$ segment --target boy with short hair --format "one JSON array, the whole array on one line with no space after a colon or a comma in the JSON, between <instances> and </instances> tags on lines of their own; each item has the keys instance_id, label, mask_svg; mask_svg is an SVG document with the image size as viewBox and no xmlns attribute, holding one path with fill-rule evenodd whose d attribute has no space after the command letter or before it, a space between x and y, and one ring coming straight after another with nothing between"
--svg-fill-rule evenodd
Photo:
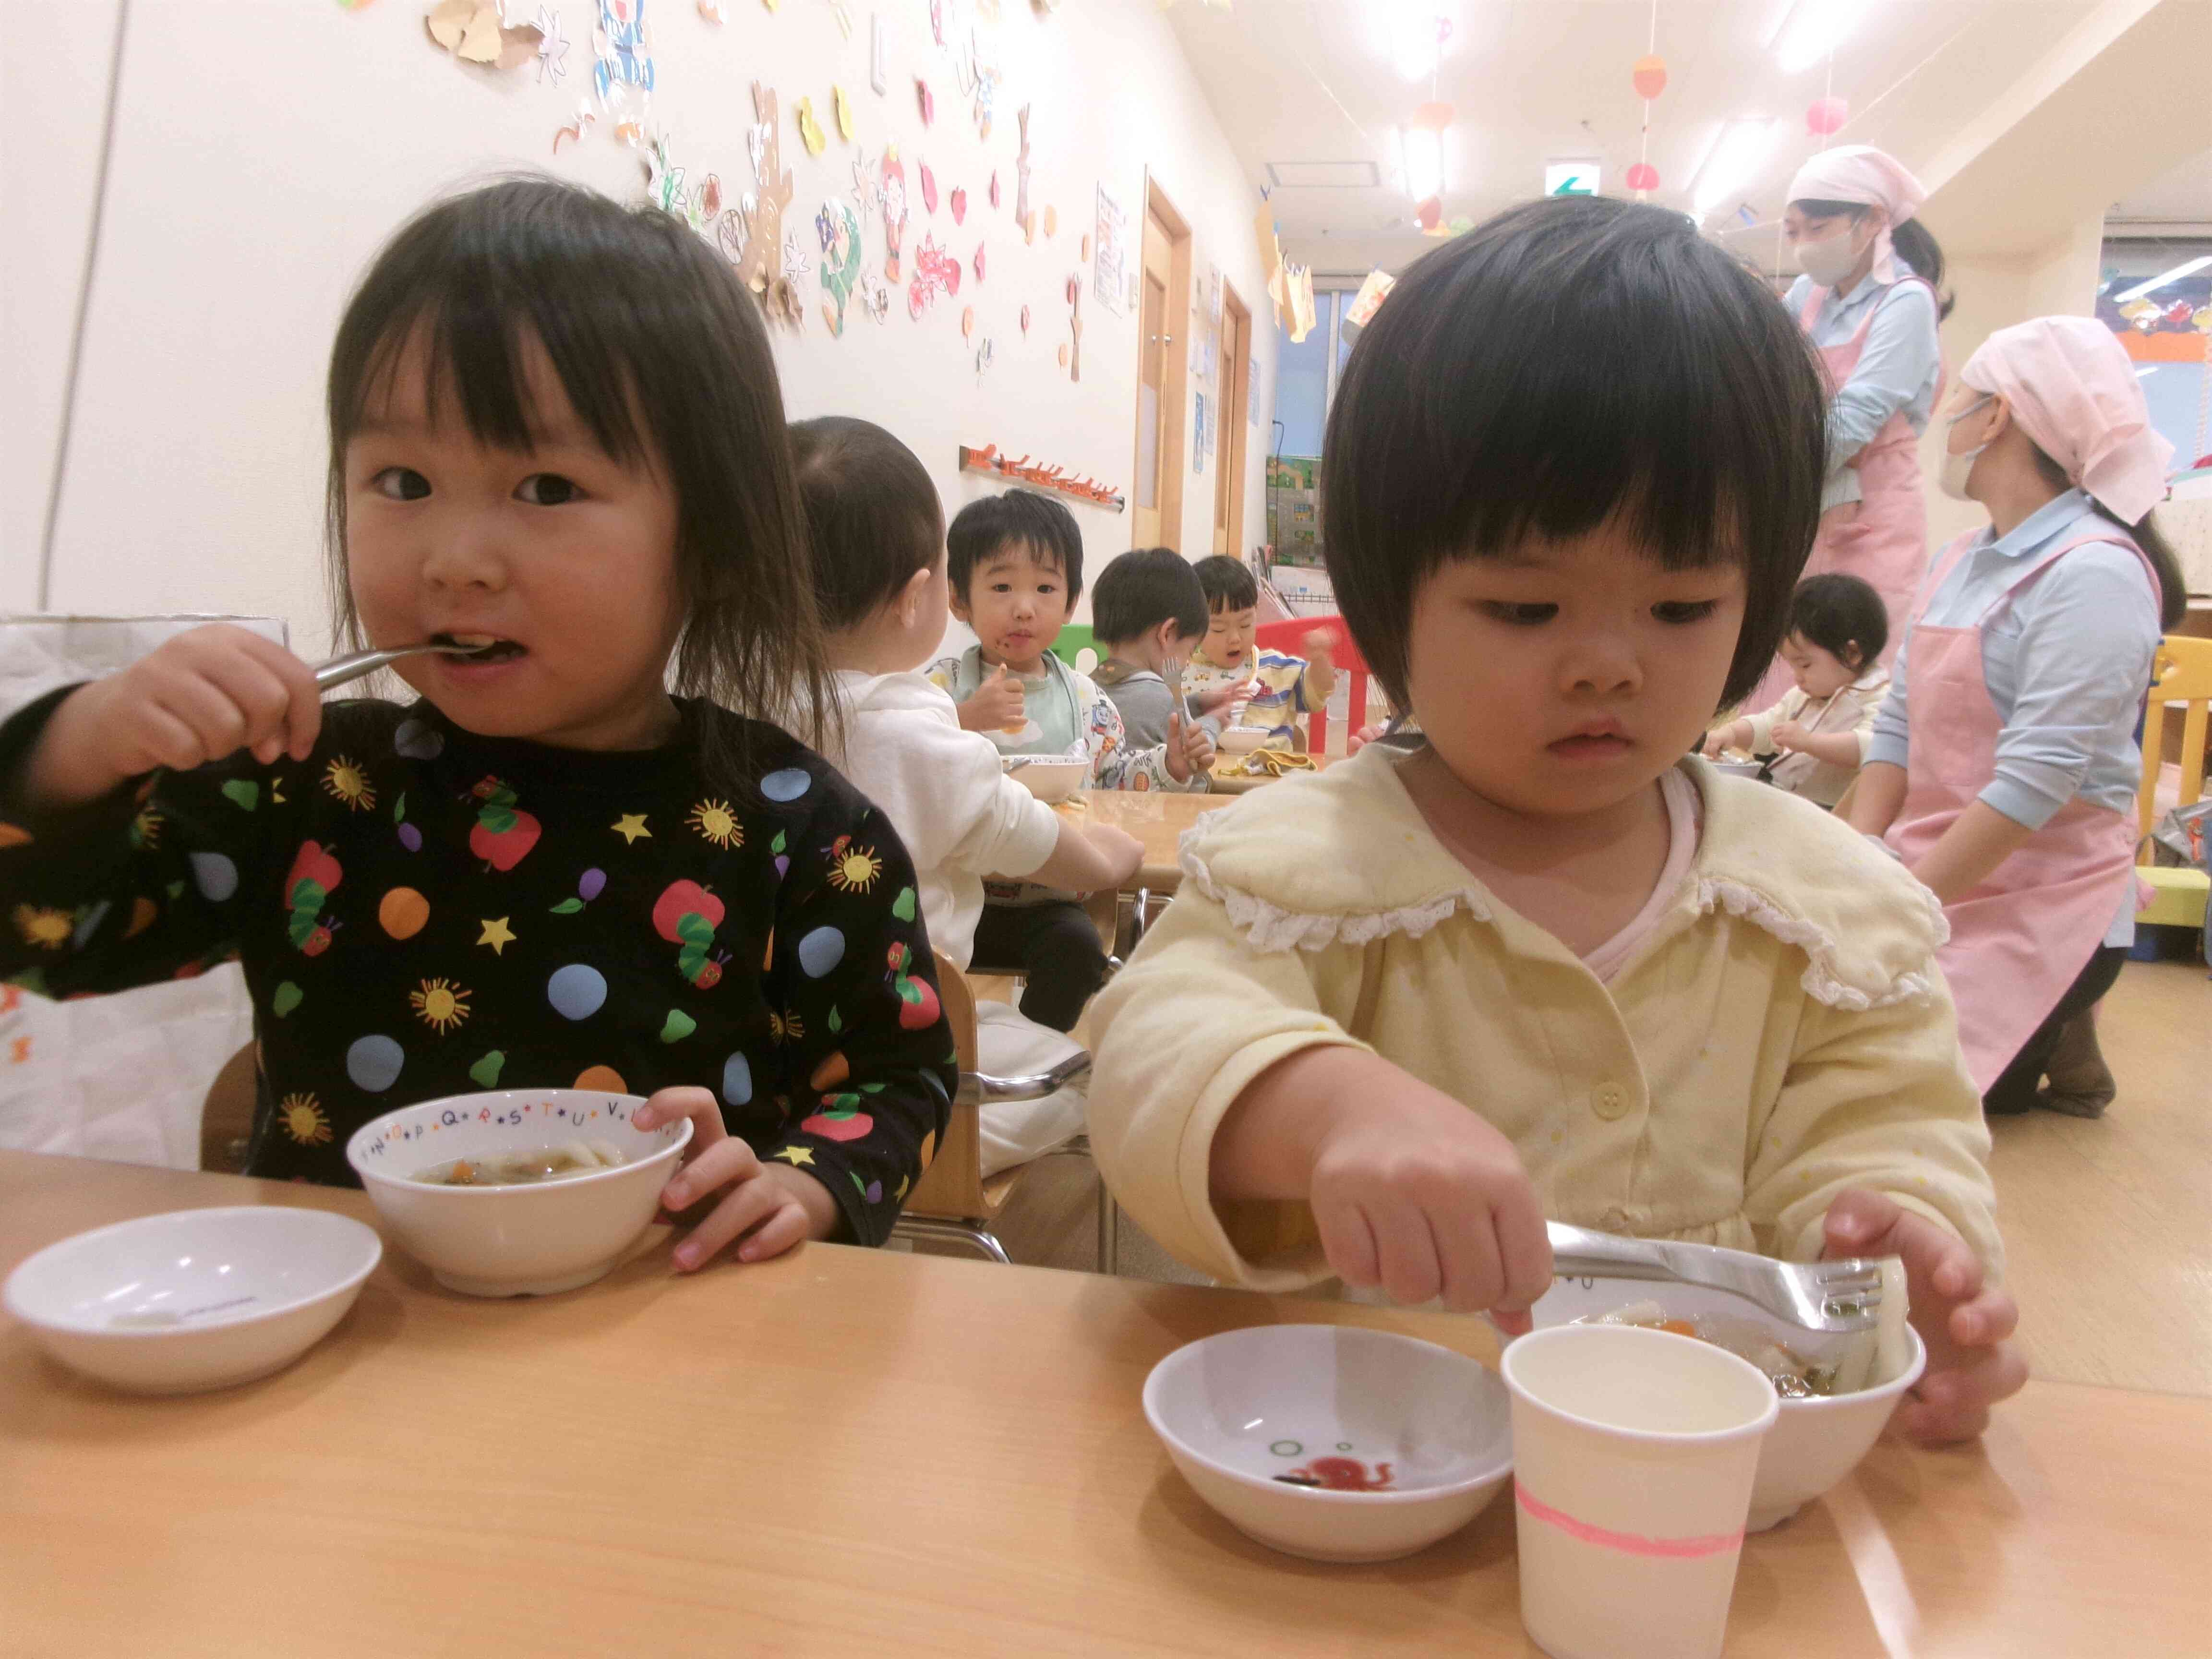
<instances>
[{"instance_id":1,"label":"boy with short hair","mask_svg":"<svg viewBox=\"0 0 2212 1659\"><path fill-rule=\"evenodd\" d=\"M1016 489L973 501L955 517L947 535L951 610L979 640L959 657L939 659L929 675L960 704L963 726L988 733L1001 752L1087 758L1091 784L1104 788L1206 790L1207 772L1193 765L1191 744L1136 747L1128 742L1117 709L1090 678L1063 664L1050 650L1083 588L1080 531L1066 507L1039 492ZM1104 977L1106 957L1093 924L1073 893L1035 883L990 882L975 940L978 960L1017 967L1027 976L1021 1011L1038 1024L1068 1030Z\"/></svg>"},{"instance_id":2,"label":"boy with short hair","mask_svg":"<svg viewBox=\"0 0 2212 1659\"><path fill-rule=\"evenodd\" d=\"M1115 705L1132 744L1184 744L1197 772L1211 767L1217 722L1205 720L1194 705L1176 708L1170 682L1179 679L1193 650L1206 632L1208 613L1205 592L1190 562L1171 548L1133 549L1113 560L1100 575L1093 597L1093 632L1106 658L1094 676L1097 683Z\"/></svg>"},{"instance_id":3,"label":"boy with short hair","mask_svg":"<svg viewBox=\"0 0 2212 1659\"><path fill-rule=\"evenodd\" d=\"M964 970L970 963L988 875L1028 876L1073 890L1115 889L1136 872L1143 852L1135 838L1108 825L1079 826L1058 814L1003 771L998 750L985 737L962 730L951 697L919 672L940 645L947 617L943 518L934 487L921 462L890 434L865 421L831 416L793 424L791 444L809 529L809 550L842 718L842 730L822 740L830 758L882 810L910 851L930 944ZM986 1104L980 1121L985 1174L1037 1156L1082 1129L1081 1094L1066 1090L1042 1102ZM999 1004L978 1004L978 1042L985 1071L1001 1076L1041 1073L1074 1051L1072 1045Z\"/></svg>"},{"instance_id":4,"label":"boy with short hair","mask_svg":"<svg viewBox=\"0 0 2212 1659\"><path fill-rule=\"evenodd\" d=\"M1297 717L1324 707L1336 684L1329 637L1319 630L1306 636L1307 658L1254 646L1259 586L1252 572L1238 559L1216 555L1198 562L1194 568L1208 600L1209 623L1206 636L1195 651L1185 678L1186 693L1202 699L1225 690L1249 698L1239 708L1232 702L1228 725L1267 732L1266 748L1285 749L1296 747Z\"/></svg>"}]
</instances>

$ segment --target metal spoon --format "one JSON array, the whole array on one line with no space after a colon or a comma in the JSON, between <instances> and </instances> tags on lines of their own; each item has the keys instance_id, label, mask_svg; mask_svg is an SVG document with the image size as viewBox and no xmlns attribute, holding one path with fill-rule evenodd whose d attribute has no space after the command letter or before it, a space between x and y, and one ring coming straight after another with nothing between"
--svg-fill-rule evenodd
<instances>
[{"instance_id":1,"label":"metal spoon","mask_svg":"<svg viewBox=\"0 0 2212 1659\"><path fill-rule=\"evenodd\" d=\"M410 647L359 652L337 657L315 667L313 675L319 688L325 690L361 678L397 660L424 654L443 654L464 657L479 656L492 647L469 647L454 644L427 643Z\"/></svg>"}]
</instances>

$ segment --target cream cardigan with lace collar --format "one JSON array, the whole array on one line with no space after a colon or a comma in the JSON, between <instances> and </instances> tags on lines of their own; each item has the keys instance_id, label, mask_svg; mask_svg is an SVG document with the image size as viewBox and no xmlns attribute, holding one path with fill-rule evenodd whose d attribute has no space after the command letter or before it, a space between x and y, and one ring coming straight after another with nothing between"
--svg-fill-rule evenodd
<instances>
[{"instance_id":1,"label":"cream cardigan with lace collar","mask_svg":"<svg viewBox=\"0 0 2212 1659\"><path fill-rule=\"evenodd\" d=\"M1469 1104L1513 1139L1551 1218L1613 1231L1686 1238L1813 1259L1828 1203L1852 1185L1884 1191L1966 1239L1995 1274L2002 1267L1981 1108L1961 1062L1951 1003L1932 957L1946 930L1936 899L1889 857L1806 801L1686 760L1705 807L1699 852L1665 916L1607 985L1553 937L1498 901L1437 842L1395 774L1401 755L1376 745L1318 775L1284 780L1208 817L1184 838L1182 894L1092 1006L1084 1029L1097 1060L1090 1091L1091 1142L1122 1205L1174 1255L1225 1281L1269 1290L1303 1288L1328 1273L1304 1204L1213 1206L1207 1189L1210 1143L1226 1108L1261 1072L1304 1048L1331 1042L1365 1047Z\"/></svg>"}]
</instances>

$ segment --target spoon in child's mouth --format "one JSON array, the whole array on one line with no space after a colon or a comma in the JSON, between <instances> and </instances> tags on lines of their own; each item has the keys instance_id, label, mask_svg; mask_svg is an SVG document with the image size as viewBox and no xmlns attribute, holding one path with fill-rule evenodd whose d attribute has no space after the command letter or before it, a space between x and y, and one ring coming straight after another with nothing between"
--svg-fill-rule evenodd
<instances>
[{"instance_id":1,"label":"spoon in child's mouth","mask_svg":"<svg viewBox=\"0 0 2212 1659\"><path fill-rule=\"evenodd\" d=\"M337 657L318 666L313 672L319 688L327 690L361 678L391 663L418 655L440 654L474 660L495 661L521 653L521 647L511 642L474 635L464 639L442 634L422 644L402 647L365 651Z\"/></svg>"}]
</instances>

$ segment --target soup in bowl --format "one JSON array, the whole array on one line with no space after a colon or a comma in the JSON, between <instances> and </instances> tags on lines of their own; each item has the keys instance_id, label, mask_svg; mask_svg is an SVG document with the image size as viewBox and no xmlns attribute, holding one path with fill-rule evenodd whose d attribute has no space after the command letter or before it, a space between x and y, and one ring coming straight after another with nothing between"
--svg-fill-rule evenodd
<instances>
[{"instance_id":1,"label":"soup in bowl","mask_svg":"<svg viewBox=\"0 0 2212 1659\"><path fill-rule=\"evenodd\" d=\"M349 1139L346 1152L392 1238L451 1290L477 1296L550 1294L590 1284L611 1270L648 1226L693 1131L688 1118L646 1131L631 1121L642 1098L590 1090L512 1090L451 1097L399 1109L364 1124Z\"/></svg>"}]
</instances>

